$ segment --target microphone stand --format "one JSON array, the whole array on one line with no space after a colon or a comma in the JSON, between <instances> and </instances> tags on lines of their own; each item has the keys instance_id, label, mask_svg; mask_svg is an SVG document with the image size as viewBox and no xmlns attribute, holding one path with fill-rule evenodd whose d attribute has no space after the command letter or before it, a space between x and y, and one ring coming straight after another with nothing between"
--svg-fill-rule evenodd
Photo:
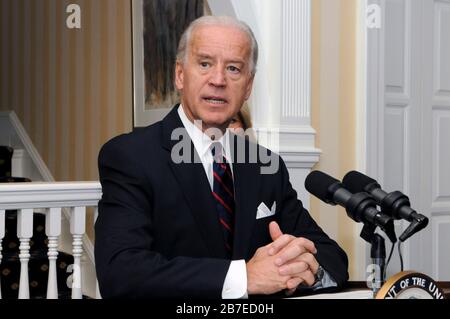
<instances>
[{"instance_id":1,"label":"microphone stand","mask_svg":"<svg viewBox=\"0 0 450 319\"><path fill-rule=\"evenodd\" d=\"M385 277L385 263L386 253L385 244L385 240L382 236L378 234L374 234L371 244L371 257L373 262L376 266L374 275L375 277L372 283L373 298L375 298L378 292L381 287L385 282L386 278Z\"/></svg>"},{"instance_id":2,"label":"microphone stand","mask_svg":"<svg viewBox=\"0 0 450 319\"><path fill-rule=\"evenodd\" d=\"M373 224L369 223L364 223L364 226L359 236L367 242L371 244L371 257L374 265L376 266L374 270L374 277L372 281L372 287L373 297L375 298L379 290L385 281L385 259L386 257L385 240L382 236L376 233L375 232L377 226ZM397 241L394 228L393 222L390 227L390 225L384 229L383 229L393 243L393 244Z\"/></svg>"},{"instance_id":3,"label":"microphone stand","mask_svg":"<svg viewBox=\"0 0 450 319\"><path fill-rule=\"evenodd\" d=\"M386 254L384 238L374 232L378 226L385 233L392 243L397 242L397 237L395 233L395 228L393 219L388 215L386 215L382 208L381 212L376 209L376 204L373 198L368 193L360 192L351 195L347 200L345 206L348 215L353 219L364 224L363 228L360 235L365 241L371 244L371 258L376 266L375 273L375 277L372 286L373 294L374 298L385 281L384 275L385 273L385 260ZM334 192L335 196L339 196L340 189Z\"/></svg>"}]
</instances>

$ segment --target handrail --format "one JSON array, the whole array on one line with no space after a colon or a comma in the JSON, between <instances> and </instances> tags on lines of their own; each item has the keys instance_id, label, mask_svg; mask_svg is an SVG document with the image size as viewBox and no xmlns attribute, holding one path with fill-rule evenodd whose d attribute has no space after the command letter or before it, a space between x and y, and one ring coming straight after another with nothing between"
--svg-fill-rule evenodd
<instances>
[{"instance_id":1,"label":"handrail","mask_svg":"<svg viewBox=\"0 0 450 319\"><path fill-rule=\"evenodd\" d=\"M101 186L99 182L33 182L31 183L8 183L0 184L0 209L17 209L38 208L96 206L102 195Z\"/></svg>"}]
</instances>

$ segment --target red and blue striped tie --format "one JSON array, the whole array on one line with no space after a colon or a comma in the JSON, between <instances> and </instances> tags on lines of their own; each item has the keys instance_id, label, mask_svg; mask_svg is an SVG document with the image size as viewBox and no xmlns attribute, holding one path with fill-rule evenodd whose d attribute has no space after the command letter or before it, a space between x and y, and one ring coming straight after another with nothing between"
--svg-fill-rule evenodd
<instances>
[{"instance_id":1,"label":"red and blue striped tie","mask_svg":"<svg viewBox=\"0 0 450 319\"><path fill-rule=\"evenodd\" d=\"M216 208L220 224L223 231L226 250L228 251L230 258L232 254L235 212L234 188L232 174L230 166L223 154L223 149L221 143L214 143L211 150L213 157L213 172L214 178L212 194L216 204Z\"/></svg>"}]
</instances>

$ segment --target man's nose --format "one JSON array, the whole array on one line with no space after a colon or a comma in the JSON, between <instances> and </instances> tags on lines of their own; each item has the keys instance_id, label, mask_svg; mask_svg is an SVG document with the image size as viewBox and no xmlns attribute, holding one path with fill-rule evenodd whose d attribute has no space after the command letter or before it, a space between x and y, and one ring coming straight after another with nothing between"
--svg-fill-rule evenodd
<instances>
[{"instance_id":1,"label":"man's nose","mask_svg":"<svg viewBox=\"0 0 450 319\"><path fill-rule=\"evenodd\" d=\"M225 72L224 68L217 66L219 67L214 68L212 71L210 79L210 84L214 86L221 87L225 86L226 85L226 81Z\"/></svg>"}]
</instances>

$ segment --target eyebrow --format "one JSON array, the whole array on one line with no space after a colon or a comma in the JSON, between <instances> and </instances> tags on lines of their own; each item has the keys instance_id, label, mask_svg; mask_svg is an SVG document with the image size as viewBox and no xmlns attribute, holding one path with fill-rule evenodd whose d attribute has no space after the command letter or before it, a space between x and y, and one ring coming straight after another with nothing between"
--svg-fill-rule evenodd
<instances>
[{"instance_id":1,"label":"eyebrow","mask_svg":"<svg viewBox=\"0 0 450 319\"><path fill-rule=\"evenodd\" d=\"M206 53L197 53L196 56L197 59L207 59L214 60L214 58L208 54ZM227 60L226 62L228 63L232 63L245 65L245 62L246 61L238 59L240 60Z\"/></svg>"},{"instance_id":2,"label":"eyebrow","mask_svg":"<svg viewBox=\"0 0 450 319\"><path fill-rule=\"evenodd\" d=\"M213 59L210 55L202 53L197 53L196 56L196 58L200 58Z\"/></svg>"}]
</instances>

